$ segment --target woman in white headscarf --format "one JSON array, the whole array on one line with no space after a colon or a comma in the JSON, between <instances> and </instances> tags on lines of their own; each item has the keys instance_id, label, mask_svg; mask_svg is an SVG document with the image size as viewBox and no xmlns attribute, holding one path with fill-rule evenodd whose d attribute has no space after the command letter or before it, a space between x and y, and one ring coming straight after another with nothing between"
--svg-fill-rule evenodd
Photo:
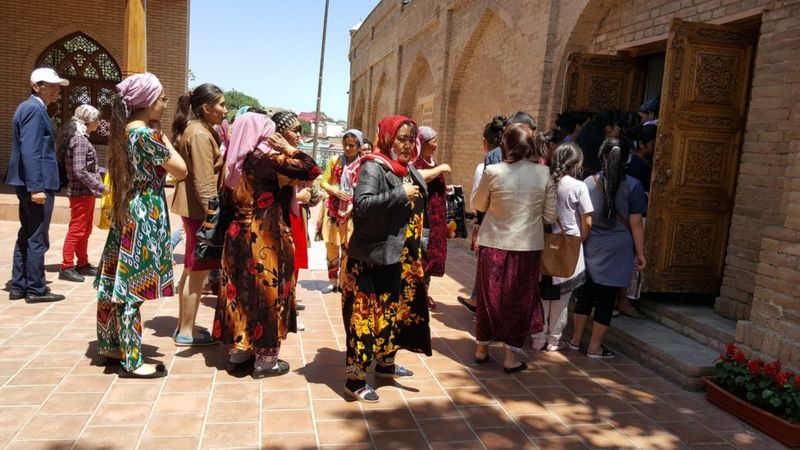
<instances>
[{"instance_id":1,"label":"woman in white headscarf","mask_svg":"<svg viewBox=\"0 0 800 450\"><path fill-rule=\"evenodd\" d=\"M88 259L88 242L92 231L93 217L96 196L106 193L107 189L101 180L103 171L98 164L97 153L89 139L89 135L98 128L100 112L91 105L81 105L76 108L73 118L59 129L57 140L58 156L62 182L66 184L66 193L70 203L70 221L63 248L63 259L58 279L76 282L83 282L86 276L95 276L98 270L91 265ZM77 254L77 264L74 263Z\"/></svg>"}]
</instances>

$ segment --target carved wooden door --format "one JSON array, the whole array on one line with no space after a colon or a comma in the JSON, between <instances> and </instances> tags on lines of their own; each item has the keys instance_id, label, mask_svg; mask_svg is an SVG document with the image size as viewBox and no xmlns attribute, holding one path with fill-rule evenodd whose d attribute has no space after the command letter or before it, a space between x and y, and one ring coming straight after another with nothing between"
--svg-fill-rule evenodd
<instances>
[{"instance_id":1,"label":"carved wooden door","mask_svg":"<svg viewBox=\"0 0 800 450\"><path fill-rule=\"evenodd\" d=\"M661 112L654 164L646 233L646 247L648 262L645 277L646 291L709 294L718 295L721 284L729 229L731 221L740 153L745 127L756 33L729 26L718 26L674 20L669 34L661 99Z\"/></svg>"},{"instance_id":2,"label":"carved wooden door","mask_svg":"<svg viewBox=\"0 0 800 450\"><path fill-rule=\"evenodd\" d=\"M564 94L562 111L586 110L596 112L604 110L619 110L623 111L636 110L643 90L644 74L644 67L633 58L620 55L603 55L583 53L574 53L569 56L567 72L567 84Z\"/></svg>"}]
</instances>

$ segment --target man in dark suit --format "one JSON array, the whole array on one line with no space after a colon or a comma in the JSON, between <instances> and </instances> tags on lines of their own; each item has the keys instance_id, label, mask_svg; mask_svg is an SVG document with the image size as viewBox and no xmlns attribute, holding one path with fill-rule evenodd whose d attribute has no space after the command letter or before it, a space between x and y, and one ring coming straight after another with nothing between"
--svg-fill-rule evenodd
<instances>
[{"instance_id":1,"label":"man in dark suit","mask_svg":"<svg viewBox=\"0 0 800 450\"><path fill-rule=\"evenodd\" d=\"M47 289L44 268L44 256L49 247L49 229L54 203L54 192L60 188L59 173L54 144L54 135L47 109L47 105L57 100L61 87L70 84L67 80L60 78L54 70L40 67L31 74L32 95L18 106L13 117L13 133L12 150L5 181L7 185L15 186L19 202L19 216L21 225L14 250L11 288L9 298L13 300L25 298L27 303L50 302L64 300L65 296L52 293Z\"/></svg>"}]
</instances>

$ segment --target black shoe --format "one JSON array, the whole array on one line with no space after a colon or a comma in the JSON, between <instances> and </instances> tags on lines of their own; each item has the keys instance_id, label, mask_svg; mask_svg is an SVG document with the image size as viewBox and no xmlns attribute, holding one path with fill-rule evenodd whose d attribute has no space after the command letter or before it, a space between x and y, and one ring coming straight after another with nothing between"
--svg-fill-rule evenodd
<instances>
[{"instance_id":1,"label":"black shoe","mask_svg":"<svg viewBox=\"0 0 800 450\"><path fill-rule=\"evenodd\" d=\"M54 302L64 300L66 296L58 294L54 294L49 292L43 295L27 295L26 299L26 303L37 303Z\"/></svg>"},{"instance_id":2,"label":"black shoe","mask_svg":"<svg viewBox=\"0 0 800 450\"><path fill-rule=\"evenodd\" d=\"M9 294L9 300L18 300L26 298L26 293L19 291L15 291L11 290Z\"/></svg>"},{"instance_id":3,"label":"black shoe","mask_svg":"<svg viewBox=\"0 0 800 450\"><path fill-rule=\"evenodd\" d=\"M84 282L85 280L84 276L79 273L74 266L70 268L61 270L60 269L58 279L63 280L74 282Z\"/></svg>"},{"instance_id":4,"label":"black shoe","mask_svg":"<svg viewBox=\"0 0 800 450\"><path fill-rule=\"evenodd\" d=\"M77 273L85 277L92 277L96 276L98 272L98 268L91 265L92 264L88 264L84 266L78 266L77 269Z\"/></svg>"}]
</instances>

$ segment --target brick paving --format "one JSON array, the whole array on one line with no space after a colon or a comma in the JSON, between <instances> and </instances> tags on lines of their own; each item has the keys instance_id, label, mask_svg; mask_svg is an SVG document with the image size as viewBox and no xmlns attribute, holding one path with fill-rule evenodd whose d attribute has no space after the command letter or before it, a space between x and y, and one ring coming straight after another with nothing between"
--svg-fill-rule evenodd
<instances>
[{"instance_id":1,"label":"brick paving","mask_svg":"<svg viewBox=\"0 0 800 450\"><path fill-rule=\"evenodd\" d=\"M686 392L636 363L621 356L604 362L591 360L576 352L524 355L532 369L511 376L502 372L498 362L482 366L473 365L472 315L454 299L468 291L474 274L474 256L451 245L447 277L434 279L431 292L439 304L431 319L434 354L431 358L400 352L399 362L415 372L414 379L395 384L376 384L382 402L368 405L345 401L340 394L343 383L344 342L339 297L318 292L325 284L325 271L302 271L298 295L308 308L300 315L308 330L289 336L280 355L292 365L291 374L259 381L226 374L221 346L199 349L176 349L170 337L178 315L176 298L148 302L143 308L145 356L167 364L170 376L156 380L117 379L115 369L95 366L95 293L90 282L75 284L56 280L65 225L51 226L52 247L47 256L50 284L54 292L68 294L66 302L32 305L0 297L0 447L16 449L99 449L266 448L270 449L363 448L499 449L504 448L645 448L649 449L706 448L776 449L781 445L704 401L702 394ZM17 226L14 222L0 222L0 277L9 278L11 257ZM198 316L198 325L210 325L215 298L205 297ZM96 230L90 245L94 261L98 261L106 233ZM319 251L314 252L312 264L321 265ZM498 361L503 349L491 348Z\"/></svg>"}]
</instances>

